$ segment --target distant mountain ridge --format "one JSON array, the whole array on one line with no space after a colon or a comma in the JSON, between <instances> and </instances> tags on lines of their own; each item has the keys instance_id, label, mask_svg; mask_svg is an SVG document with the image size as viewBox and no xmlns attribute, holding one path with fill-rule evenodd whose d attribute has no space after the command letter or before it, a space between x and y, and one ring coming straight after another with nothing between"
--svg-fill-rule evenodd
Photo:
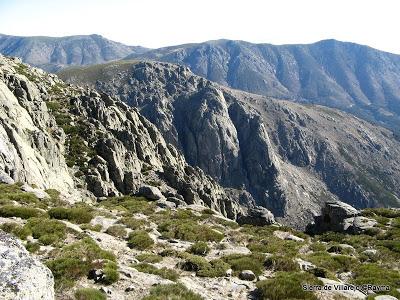
<instances>
[{"instance_id":1,"label":"distant mountain ridge","mask_svg":"<svg viewBox=\"0 0 400 300\"><path fill-rule=\"evenodd\" d=\"M83 65L96 64L114 60L120 59L130 54L140 54L148 50L146 48L138 46L129 46L109 40L97 34L60 37L52 37L36 36L28 37L12 36L0 34L0 53L6 55L19 57L25 62L31 65L39 67L47 71L54 72L71 65Z\"/></svg>"},{"instance_id":2,"label":"distant mountain ridge","mask_svg":"<svg viewBox=\"0 0 400 300\"><path fill-rule=\"evenodd\" d=\"M131 54L126 59L147 59L182 64L188 67L196 74L221 84L238 89L258 94L296 101L320 104L345 110L370 121L375 122L400 132L400 56L371 48L367 46L333 40L326 40L311 44L276 45L266 44L254 44L242 41L222 40L201 43L180 45L152 50L142 54Z\"/></svg>"}]
</instances>

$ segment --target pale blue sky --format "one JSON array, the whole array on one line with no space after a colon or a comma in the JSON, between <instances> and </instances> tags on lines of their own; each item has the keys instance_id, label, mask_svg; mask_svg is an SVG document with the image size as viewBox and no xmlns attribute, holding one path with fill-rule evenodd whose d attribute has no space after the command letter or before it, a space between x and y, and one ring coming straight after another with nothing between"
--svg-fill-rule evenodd
<instances>
[{"instance_id":1,"label":"pale blue sky","mask_svg":"<svg viewBox=\"0 0 400 300\"><path fill-rule=\"evenodd\" d=\"M59 36L98 33L108 38L128 44L155 47L223 38L280 44L285 43L308 43L330 38L366 44L376 48L400 54L399 30L400 26L400 0L282 0L204 0L200 1L182 0L67 0L0 0L0 33L15 35L36 35Z\"/></svg>"}]
</instances>

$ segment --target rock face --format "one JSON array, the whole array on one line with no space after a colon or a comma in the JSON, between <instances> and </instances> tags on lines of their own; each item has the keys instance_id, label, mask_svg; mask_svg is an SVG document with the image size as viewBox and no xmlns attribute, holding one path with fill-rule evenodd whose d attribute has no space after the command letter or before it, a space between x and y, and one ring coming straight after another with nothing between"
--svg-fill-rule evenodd
<instances>
[{"instance_id":1,"label":"rock face","mask_svg":"<svg viewBox=\"0 0 400 300\"><path fill-rule=\"evenodd\" d=\"M81 196L103 197L142 193L155 200L163 198L163 194L183 200L187 203L204 205L221 212L224 216L235 219L241 208L235 200L230 198L220 186L200 169L188 165L183 157L174 146L166 142L156 127L147 120L136 110L105 94L100 94L93 90L67 85L54 76L37 69L30 68L19 61L0 56L0 170L4 178L34 184L41 189L55 188L73 200Z\"/></svg>"},{"instance_id":2,"label":"rock face","mask_svg":"<svg viewBox=\"0 0 400 300\"><path fill-rule=\"evenodd\" d=\"M254 202L270 210L278 220L301 229L313 219L313 215L318 214L326 201L339 200L346 202L357 208L376 206L400 206L400 144L389 130L378 127L339 111L319 106L306 106L228 89L194 75L187 68L166 63L125 61L96 67L66 71L62 76L71 82L91 85L102 91L115 96L137 109L159 129L165 139L183 153L188 163L201 169L226 188L232 188L236 191L230 194L239 201Z\"/></svg>"},{"instance_id":3,"label":"rock face","mask_svg":"<svg viewBox=\"0 0 400 300\"><path fill-rule=\"evenodd\" d=\"M25 76L18 74L4 58L0 57L0 172L9 177L13 180L35 184L40 188L54 188L64 192L72 193L74 183L63 156L65 137L64 132L58 128L54 119L50 114L43 99L43 95L38 86L29 81Z\"/></svg>"},{"instance_id":4,"label":"rock face","mask_svg":"<svg viewBox=\"0 0 400 300\"><path fill-rule=\"evenodd\" d=\"M20 57L23 61L32 65L37 66L45 70L53 72L65 67L72 65L82 65L95 64L122 58L133 53L139 54L144 52L148 49L137 46L129 46L109 40L99 35L88 35L61 37L25 37L4 35L0 34L0 53L7 55Z\"/></svg>"},{"instance_id":5,"label":"rock face","mask_svg":"<svg viewBox=\"0 0 400 300\"><path fill-rule=\"evenodd\" d=\"M366 230L374 227L377 223L374 219L370 219L362 216L360 216L360 212L353 207L345 203L337 201L338 202L328 202L322 210L322 214L315 217L314 222L307 227L307 230L312 233L320 233L328 231L344 232L353 233L361 233Z\"/></svg>"},{"instance_id":6,"label":"rock face","mask_svg":"<svg viewBox=\"0 0 400 300\"><path fill-rule=\"evenodd\" d=\"M0 298L6 300L49 300L54 299L54 279L50 270L36 259L32 258L25 248L15 237L0 231Z\"/></svg>"},{"instance_id":7,"label":"rock face","mask_svg":"<svg viewBox=\"0 0 400 300\"><path fill-rule=\"evenodd\" d=\"M261 226L270 225L274 223L275 223L274 217L272 213L268 210L262 207L257 207L253 208L249 208L244 215L240 214L239 215L236 221L240 224L249 224L257 226Z\"/></svg>"},{"instance_id":8,"label":"rock face","mask_svg":"<svg viewBox=\"0 0 400 300\"><path fill-rule=\"evenodd\" d=\"M218 40L195 44L180 45L151 50L143 54L132 54L127 58L144 59L150 59L175 63L187 66L196 74L211 80L230 87L258 94L296 101L320 104L341 109L352 113L362 118L382 124L393 129L400 130L400 89L398 83L400 79L400 56L381 51L365 46L333 40L326 40L306 45L288 45L254 44L242 41Z\"/></svg>"}]
</instances>

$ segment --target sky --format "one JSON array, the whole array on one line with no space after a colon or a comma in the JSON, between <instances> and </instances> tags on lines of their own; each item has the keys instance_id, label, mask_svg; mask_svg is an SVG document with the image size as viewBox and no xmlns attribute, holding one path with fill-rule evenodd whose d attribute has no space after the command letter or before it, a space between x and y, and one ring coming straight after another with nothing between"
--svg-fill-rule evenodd
<instances>
[{"instance_id":1,"label":"sky","mask_svg":"<svg viewBox=\"0 0 400 300\"><path fill-rule=\"evenodd\" d=\"M51 36L60 36L98 33L110 39L130 45L138 45L154 48L172 45L225 38L260 43L284 44L309 43L331 38L364 44L386 51L400 54L400 0L394 0L231 0L67 0L0 0L0 33L12 35L30 36L34 35Z\"/></svg>"}]
</instances>

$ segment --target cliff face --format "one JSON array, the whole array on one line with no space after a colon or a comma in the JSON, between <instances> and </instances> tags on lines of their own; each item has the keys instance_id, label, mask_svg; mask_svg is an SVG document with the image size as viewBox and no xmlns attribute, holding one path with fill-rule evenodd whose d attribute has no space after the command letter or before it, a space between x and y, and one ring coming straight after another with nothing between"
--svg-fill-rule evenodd
<instances>
[{"instance_id":1,"label":"cliff face","mask_svg":"<svg viewBox=\"0 0 400 300\"><path fill-rule=\"evenodd\" d=\"M141 62L118 62L84 69L65 72L63 76L72 82L91 84L99 90L115 96L131 106L135 107L160 130L166 140L173 144L183 152L189 164L197 166L224 186L247 190L258 204L270 209L286 223L301 227L309 221L312 214L317 213L326 200L339 199L358 208L373 206L399 206L400 146L390 131L373 125L340 111L319 106L301 105L229 89L194 75L185 67L165 63Z\"/></svg>"},{"instance_id":2,"label":"cliff face","mask_svg":"<svg viewBox=\"0 0 400 300\"><path fill-rule=\"evenodd\" d=\"M0 114L0 167L2 181L20 181L35 185L43 189L56 188L72 201L87 196L103 197L137 193L142 186L152 186L161 191L163 197L175 197L190 203L205 205L222 212L226 216L234 219L240 209L238 203L230 198L220 186L200 169L188 165L182 155L171 145L167 143L154 125L143 117L137 110L105 94L100 94L93 90L65 84L56 77L22 64L19 60L0 57L0 99L1 103Z\"/></svg>"}]
</instances>

